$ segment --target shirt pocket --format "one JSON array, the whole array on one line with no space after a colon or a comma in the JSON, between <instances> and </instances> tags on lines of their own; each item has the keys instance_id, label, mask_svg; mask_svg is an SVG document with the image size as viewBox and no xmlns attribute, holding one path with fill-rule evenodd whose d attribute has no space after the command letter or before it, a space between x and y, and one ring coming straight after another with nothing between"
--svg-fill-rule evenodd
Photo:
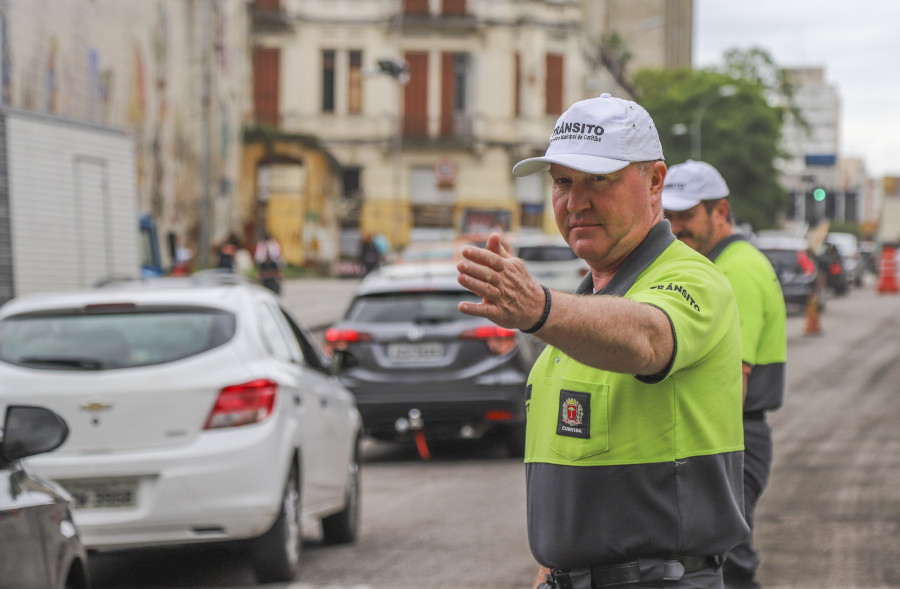
<instances>
[{"instance_id":1,"label":"shirt pocket","mask_svg":"<svg viewBox=\"0 0 900 589\"><path fill-rule=\"evenodd\" d=\"M562 378L558 383L557 404L554 421L550 426L556 429L551 435L550 447L553 452L570 461L578 461L610 451L609 430L609 385L605 383L583 381L566 378Z\"/></svg>"}]
</instances>

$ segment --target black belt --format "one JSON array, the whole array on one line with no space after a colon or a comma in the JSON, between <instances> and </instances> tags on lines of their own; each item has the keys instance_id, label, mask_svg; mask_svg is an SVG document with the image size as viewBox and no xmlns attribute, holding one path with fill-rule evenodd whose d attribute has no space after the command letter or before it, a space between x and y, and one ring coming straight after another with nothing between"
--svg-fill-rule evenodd
<instances>
[{"instance_id":1,"label":"black belt","mask_svg":"<svg viewBox=\"0 0 900 589\"><path fill-rule=\"evenodd\" d=\"M547 581L556 589L598 589L656 581L678 581L684 574L709 568L718 569L725 559L720 556L697 556L687 555L655 559L642 559L618 564L578 570L570 570L552 569Z\"/></svg>"},{"instance_id":2,"label":"black belt","mask_svg":"<svg viewBox=\"0 0 900 589\"><path fill-rule=\"evenodd\" d=\"M758 410L754 411L743 412L743 420L758 420L756 421L764 420L766 416L766 410Z\"/></svg>"}]
</instances>

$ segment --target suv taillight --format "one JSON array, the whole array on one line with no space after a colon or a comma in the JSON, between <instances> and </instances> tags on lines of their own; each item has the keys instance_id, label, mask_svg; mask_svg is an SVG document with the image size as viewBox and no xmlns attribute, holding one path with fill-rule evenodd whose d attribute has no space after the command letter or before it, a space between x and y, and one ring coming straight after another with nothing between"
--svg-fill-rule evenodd
<instances>
[{"instance_id":1,"label":"suv taillight","mask_svg":"<svg viewBox=\"0 0 900 589\"><path fill-rule=\"evenodd\" d=\"M219 395L203 429L212 429L245 425L260 422L267 418L273 411L278 384L270 379L259 379L245 383L226 387L220 391Z\"/></svg>"},{"instance_id":2,"label":"suv taillight","mask_svg":"<svg viewBox=\"0 0 900 589\"><path fill-rule=\"evenodd\" d=\"M486 325L467 330L460 335L460 339L476 340L480 340L484 341L492 355L504 355L514 350L517 344L516 337L516 331L496 326Z\"/></svg>"},{"instance_id":3,"label":"suv taillight","mask_svg":"<svg viewBox=\"0 0 900 589\"><path fill-rule=\"evenodd\" d=\"M797 252L798 262L803 271L804 275L808 276L812 275L815 271L815 264L809 257L806 252L801 250Z\"/></svg>"},{"instance_id":4,"label":"suv taillight","mask_svg":"<svg viewBox=\"0 0 900 589\"><path fill-rule=\"evenodd\" d=\"M349 344L361 342L369 342L373 341L370 334L351 329L328 328L324 335L326 351L331 354L336 350L346 350Z\"/></svg>"}]
</instances>

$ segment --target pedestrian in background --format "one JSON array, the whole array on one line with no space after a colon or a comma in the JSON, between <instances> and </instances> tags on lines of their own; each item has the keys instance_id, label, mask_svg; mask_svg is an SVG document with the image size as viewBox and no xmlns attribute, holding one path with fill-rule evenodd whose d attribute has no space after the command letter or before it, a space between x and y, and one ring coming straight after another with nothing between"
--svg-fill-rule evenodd
<instances>
[{"instance_id":1,"label":"pedestrian in background","mask_svg":"<svg viewBox=\"0 0 900 589\"><path fill-rule=\"evenodd\" d=\"M765 255L734 230L726 182L715 168L706 162L689 160L669 168L662 195L663 208L677 238L707 257L723 271L733 287L740 317L742 343L744 452L744 503L745 517L752 531L756 505L769 479L773 454L772 434L765 413L780 408L784 397L787 348L786 335L786 313L783 295L775 270ZM726 587L735 589L760 588L756 578L760 557L750 536L728 553L723 572Z\"/></svg>"},{"instance_id":2,"label":"pedestrian in background","mask_svg":"<svg viewBox=\"0 0 900 589\"><path fill-rule=\"evenodd\" d=\"M360 259L363 268L364 276L368 274L379 266L381 261L381 255L372 234L366 234L363 239L361 244Z\"/></svg>"},{"instance_id":3,"label":"pedestrian in background","mask_svg":"<svg viewBox=\"0 0 900 589\"><path fill-rule=\"evenodd\" d=\"M742 460L740 331L732 290L724 275L707 259L676 240L662 214L661 197L666 171L658 135L650 115L639 104L607 95L574 103L557 121L545 156L520 161L512 171L518 178L549 168L554 213L559 230L577 255L588 262L591 271L573 295L545 288L529 275L523 262L502 249L498 234L490 234L485 248L465 247L458 281L482 300L460 303L461 312L487 318L504 327L532 333L548 344L531 371L525 393L527 415L526 460L528 534L532 552L541 567L534 585L546 588L643 587L722 588L721 557L749 534L742 512Z\"/></svg>"},{"instance_id":4,"label":"pedestrian in background","mask_svg":"<svg viewBox=\"0 0 900 589\"><path fill-rule=\"evenodd\" d=\"M218 256L216 268L229 272L233 272L234 268L234 258L239 246L239 240L234 232L231 232L219 245L217 249Z\"/></svg>"},{"instance_id":5,"label":"pedestrian in background","mask_svg":"<svg viewBox=\"0 0 900 589\"><path fill-rule=\"evenodd\" d=\"M265 287L277 294L281 294L284 261L282 257L280 245L277 240L272 237L267 233L263 233L262 238L257 242L254 253L254 257L256 264L260 283Z\"/></svg>"}]
</instances>

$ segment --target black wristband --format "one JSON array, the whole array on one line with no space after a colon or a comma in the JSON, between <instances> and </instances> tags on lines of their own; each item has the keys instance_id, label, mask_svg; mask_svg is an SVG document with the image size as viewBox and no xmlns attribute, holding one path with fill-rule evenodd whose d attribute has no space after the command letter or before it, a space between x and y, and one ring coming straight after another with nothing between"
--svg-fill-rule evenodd
<instances>
[{"instance_id":1,"label":"black wristband","mask_svg":"<svg viewBox=\"0 0 900 589\"><path fill-rule=\"evenodd\" d=\"M519 331L527 334L531 334L536 332L543 327L549 316L551 305L551 294L549 289L545 286L541 285L545 295L545 303L543 313L542 315L535 325L528 329L523 329Z\"/></svg>"}]
</instances>

